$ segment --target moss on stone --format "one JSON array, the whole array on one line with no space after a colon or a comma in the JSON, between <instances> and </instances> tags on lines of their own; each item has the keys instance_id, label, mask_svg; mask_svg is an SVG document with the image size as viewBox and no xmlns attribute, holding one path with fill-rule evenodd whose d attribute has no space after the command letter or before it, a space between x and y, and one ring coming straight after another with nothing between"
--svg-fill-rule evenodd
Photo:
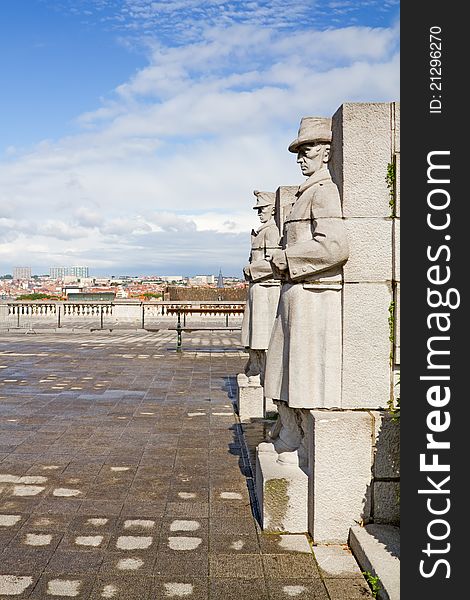
<instances>
[{"instance_id":1,"label":"moss on stone","mask_svg":"<svg viewBox=\"0 0 470 600\"><path fill-rule=\"evenodd\" d=\"M288 490L288 481L283 478L279 479L270 479L265 483L264 498L265 507L268 507L269 519L268 529L272 530L283 531L284 529L284 521L286 516L289 499Z\"/></svg>"}]
</instances>

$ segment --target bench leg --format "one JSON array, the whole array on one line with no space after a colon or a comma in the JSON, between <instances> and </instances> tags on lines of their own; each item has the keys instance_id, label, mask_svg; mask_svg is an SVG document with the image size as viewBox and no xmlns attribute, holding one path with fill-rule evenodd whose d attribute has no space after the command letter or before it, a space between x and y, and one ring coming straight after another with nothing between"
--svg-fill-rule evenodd
<instances>
[{"instance_id":1,"label":"bench leg","mask_svg":"<svg viewBox=\"0 0 470 600\"><path fill-rule=\"evenodd\" d=\"M179 327L177 330L177 352L181 352L182 350L182 331Z\"/></svg>"}]
</instances>

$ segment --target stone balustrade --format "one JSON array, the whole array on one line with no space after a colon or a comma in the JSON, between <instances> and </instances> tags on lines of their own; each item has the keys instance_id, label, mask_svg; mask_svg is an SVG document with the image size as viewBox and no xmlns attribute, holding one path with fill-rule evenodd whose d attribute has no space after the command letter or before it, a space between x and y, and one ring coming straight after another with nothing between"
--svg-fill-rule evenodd
<instances>
[{"instance_id":1,"label":"stone balustrade","mask_svg":"<svg viewBox=\"0 0 470 600\"><path fill-rule=\"evenodd\" d=\"M64 328L69 327L85 328L92 327L107 328L118 327L139 328L154 327L158 324L174 324L179 313L186 321L188 317L205 321L213 319L226 323L228 319L241 319L245 305L244 301L235 302L221 301L207 302L169 301L149 302L116 300L112 302L87 301L81 302L56 301L4 301L0 302L0 329Z\"/></svg>"}]
</instances>

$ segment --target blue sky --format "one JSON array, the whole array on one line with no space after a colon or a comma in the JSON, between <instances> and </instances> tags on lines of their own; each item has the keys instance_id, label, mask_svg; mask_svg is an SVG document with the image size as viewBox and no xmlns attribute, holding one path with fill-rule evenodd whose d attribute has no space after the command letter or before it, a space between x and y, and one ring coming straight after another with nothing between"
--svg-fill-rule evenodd
<instances>
[{"instance_id":1,"label":"blue sky","mask_svg":"<svg viewBox=\"0 0 470 600\"><path fill-rule=\"evenodd\" d=\"M252 189L274 190L279 186L301 183L294 157L285 150L304 114L331 115L343 101L388 101L398 99L398 3L394 1L270 1L226 2L218 0L2 0L0 11L0 70L2 77L0 144L0 272L10 272L14 266L31 265L34 273L47 272L49 266L88 264L93 273L138 273L185 274L222 271L239 275L249 251L249 231L257 223L252 209Z\"/></svg>"}]
</instances>

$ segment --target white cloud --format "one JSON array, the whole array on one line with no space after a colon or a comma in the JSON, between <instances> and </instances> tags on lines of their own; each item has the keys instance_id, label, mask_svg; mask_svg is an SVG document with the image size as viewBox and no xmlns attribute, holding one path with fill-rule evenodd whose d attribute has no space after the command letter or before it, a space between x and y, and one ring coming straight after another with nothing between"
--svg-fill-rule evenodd
<instances>
[{"instance_id":1,"label":"white cloud","mask_svg":"<svg viewBox=\"0 0 470 600\"><path fill-rule=\"evenodd\" d=\"M304 28L327 28L338 18L342 18L343 24L351 24L366 12L369 19L380 22L380 17L391 14L396 10L400 0L360 0L326 3L315 0L171 0L87 0L64 0L51 6L60 10L68 10L74 14L81 14L88 25L93 26L97 21L125 34L146 34L150 36L157 31L160 37L167 38L173 44L200 38L208 27L221 29L230 27L236 24L250 24L260 28L269 28L280 31Z\"/></svg>"},{"instance_id":2,"label":"white cloud","mask_svg":"<svg viewBox=\"0 0 470 600\"><path fill-rule=\"evenodd\" d=\"M230 27L206 28L203 39L173 48L153 43L147 66L117 88L113 99L78 117L83 127L82 133L55 141L45 141L26 153L11 153L0 166L0 224L0 235L3 240L1 271L10 271L14 264L30 264L42 270L53 264L81 262L108 271L180 270L186 272L223 268L240 273L249 249L249 232L258 222L252 209L254 188L274 191L278 186L301 183L294 157L285 150L296 133L301 115L331 115L343 101L390 101L398 97L398 28L347 27L339 30L287 32L238 24ZM136 20L153 7L143 2L126 3ZM169 10L157 1L158 10ZM192 6L205 10L199 1Z\"/></svg>"}]
</instances>

